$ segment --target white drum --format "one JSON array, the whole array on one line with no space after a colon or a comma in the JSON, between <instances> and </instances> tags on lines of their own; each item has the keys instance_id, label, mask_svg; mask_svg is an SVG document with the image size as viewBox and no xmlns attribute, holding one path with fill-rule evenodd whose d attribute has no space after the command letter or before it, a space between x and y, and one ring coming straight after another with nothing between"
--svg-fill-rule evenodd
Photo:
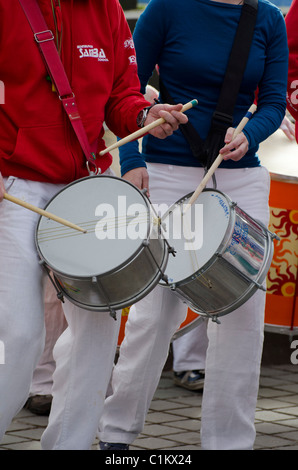
<instances>
[{"instance_id":1,"label":"white drum","mask_svg":"<svg viewBox=\"0 0 298 470\"><path fill-rule=\"evenodd\" d=\"M194 311L217 322L217 317L227 314L240 306L258 289L264 289L263 284L272 259L274 234L268 231L265 227L239 208L228 196L219 191L212 189L205 189L194 204L185 212L185 207L192 194L187 195L172 206L162 218L162 225L170 244L174 245L176 252L176 256L169 259L165 273L168 278L168 284L161 280L160 285L172 289Z\"/></svg>"},{"instance_id":2,"label":"white drum","mask_svg":"<svg viewBox=\"0 0 298 470\"><path fill-rule=\"evenodd\" d=\"M54 273L54 281L58 289L72 302L83 308L100 312L108 311L114 316L115 310L127 307L144 297L160 281L168 259L168 244L160 235L160 229L158 221L147 198L135 186L120 178L102 175L83 178L65 187L46 206L46 210L85 229L86 234L72 229L44 217L39 218L36 234L36 245L42 264Z\"/></svg>"}]
</instances>

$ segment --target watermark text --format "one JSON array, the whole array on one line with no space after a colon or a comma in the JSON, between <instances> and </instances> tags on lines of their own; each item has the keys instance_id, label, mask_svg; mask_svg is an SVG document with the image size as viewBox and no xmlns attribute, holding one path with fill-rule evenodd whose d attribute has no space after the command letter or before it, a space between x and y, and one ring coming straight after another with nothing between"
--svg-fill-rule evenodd
<instances>
[{"instance_id":1,"label":"watermark text","mask_svg":"<svg viewBox=\"0 0 298 470\"><path fill-rule=\"evenodd\" d=\"M203 244L203 204L195 204L192 209L184 213L185 206L184 204L173 210L164 218L159 215L164 214L170 209L166 204L152 204L152 213L149 213L145 206L139 203L127 204L126 196L118 196L117 208L108 203L102 203L97 206L95 210L95 216L100 218L95 227L95 235L99 240L110 239L127 239L134 240L147 238L149 225L150 238L157 238L161 235L167 240L183 240L185 250L197 250L201 248Z\"/></svg>"},{"instance_id":2,"label":"watermark text","mask_svg":"<svg viewBox=\"0 0 298 470\"><path fill-rule=\"evenodd\" d=\"M298 363L298 340L293 340L291 344L291 349L293 349L294 350L291 355L290 359L292 364L295 365L297 365Z\"/></svg>"},{"instance_id":3,"label":"watermark text","mask_svg":"<svg viewBox=\"0 0 298 470\"><path fill-rule=\"evenodd\" d=\"M6 364L5 363L5 349L4 342L0 340L0 365Z\"/></svg>"},{"instance_id":4,"label":"watermark text","mask_svg":"<svg viewBox=\"0 0 298 470\"><path fill-rule=\"evenodd\" d=\"M0 104L4 104L5 102L5 89L4 82L0 80Z\"/></svg>"}]
</instances>

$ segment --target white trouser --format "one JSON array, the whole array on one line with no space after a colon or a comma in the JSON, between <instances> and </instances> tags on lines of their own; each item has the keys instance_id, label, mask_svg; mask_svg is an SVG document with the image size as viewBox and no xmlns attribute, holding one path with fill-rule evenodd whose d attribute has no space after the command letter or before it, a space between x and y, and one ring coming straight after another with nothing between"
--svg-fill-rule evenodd
<instances>
[{"instance_id":1,"label":"white trouser","mask_svg":"<svg viewBox=\"0 0 298 470\"><path fill-rule=\"evenodd\" d=\"M193 329L174 340L172 344L173 352L173 371L178 372L196 370L204 370L206 362L206 355L208 343L207 329L208 321L205 320Z\"/></svg>"},{"instance_id":2,"label":"white trouser","mask_svg":"<svg viewBox=\"0 0 298 470\"><path fill-rule=\"evenodd\" d=\"M0 339L5 347L5 364L0 365L0 440L12 419L25 402L28 396L33 373L44 347L44 298L43 287L44 275L38 259L34 238L38 214L5 200L0 205L0 313ZM88 449L92 444L98 424L114 360L120 322L112 319L108 313L97 313L81 309L65 300L64 311L69 327L62 335L68 338L67 342L61 341L64 353L58 354L57 371L54 375L53 402L49 426L44 434L43 445L44 449ZM5 182L7 192L42 208L52 196L57 193L61 186L12 178L8 178Z\"/></svg>"},{"instance_id":3,"label":"white trouser","mask_svg":"<svg viewBox=\"0 0 298 470\"><path fill-rule=\"evenodd\" d=\"M53 356L53 349L57 340L65 329L67 325L65 318L61 301L57 297L57 292L48 278L45 287L44 310L45 320L45 327L46 333L44 350L40 359L34 371L30 391L30 396L41 395L49 395L52 393L53 375L56 365Z\"/></svg>"},{"instance_id":4,"label":"white trouser","mask_svg":"<svg viewBox=\"0 0 298 470\"><path fill-rule=\"evenodd\" d=\"M263 324L265 293L260 289L252 298L234 312L222 317L220 325L209 321L208 330L209 342L206 361L206 374L202 410L202 445L204 449L252 449L255 437L254 418L258 388L263 339ZM112 384L113 394L106 399L104 411L99 428L99 433L101 441L131 443L143 429L145 418L160 377L168 352L168 347L173 334L183 321L186 313L185 305L172 293L159 285L132 308L126 324L125 338L121 346L119 359L112 376ZM269 208L268 203L270 180L268 171L263 167L248 169L238 169L232 170L220 169L216 170L217 189L227 194L245 211L255 218L267 225L269 221ZM151 200L154 204L172 204L196 188L203 176L203 170L199 168L178 167L159 164L148 164Z\"/></svg>"}]
</instances>

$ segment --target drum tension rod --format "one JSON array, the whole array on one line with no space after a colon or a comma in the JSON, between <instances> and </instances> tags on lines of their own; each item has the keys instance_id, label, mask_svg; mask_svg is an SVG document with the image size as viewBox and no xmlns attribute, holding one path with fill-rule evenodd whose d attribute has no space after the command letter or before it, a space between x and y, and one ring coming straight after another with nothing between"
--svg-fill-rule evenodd
<instances>
[{"instance_id":1,"label":"drum tension rod","mask_svg":"<svg viewBox=\"0 0 298 470\"><path fill-rule=\"evenodd\" d=\"M102 285L102 283L98 280L96 276L93 276L92 279L92 283L96 284L100 292L103 296L104 297L110 313L110 316L115 320L117 320L116 313L115 309L112 308L110 304L110 300L105 290Z\"/></svg>"},{"instance_id":2,"label":"drum tension rod","mask_svg":"<svg viewBox=\"0 0 298 470\"><path fill-rule=\"evenodd\" d=\"M42 260L38 263L42 265L45 270L47 275L51 282L53 286L56 291L57 295L57 297L60 301L64 303L64 298L63 293L58 283L55 279L55 275L53 279L48 268L43 260Z\"/></svg>"},{"instance_id":3,"label":"drum tension rod","mask_svg":"<svg viewBox=\"0 0 298 470\"><path fill-rule=\"evenodd\" d=\"M159 228L159 235L162 235L162 230L164 230L162 226L162 220L160 216L157 213L148 196L147 195L147 190L145 187L141 192L146 196L151 206L153 212L154 212L157 219L157 224ZM175 248L171 246L165 236L164 239L164 240L168 248L168 253L173 255L175 257L177 252L176 252Z\"/></svg>"},{"instance_id":4,"label":"drum tension rod","mask_svg":"<svg viewBox=\"0 0 298 470\"><path fill-rule=\"evenodd\" d=\"M147 248L153 261L161 275L161 279L167 284L168 284L168 276L164 273L163 273L154 256L151 250L149 241L148 240L144 240L142 244Z\"/></svg>"}]
</instances>

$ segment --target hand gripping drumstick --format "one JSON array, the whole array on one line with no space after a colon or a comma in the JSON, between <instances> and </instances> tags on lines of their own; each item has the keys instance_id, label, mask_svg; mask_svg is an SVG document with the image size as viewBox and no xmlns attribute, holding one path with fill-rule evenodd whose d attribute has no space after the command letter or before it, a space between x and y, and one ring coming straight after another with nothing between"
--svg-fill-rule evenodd
<instances>
[{"instance_id":1,"label":"hand gripping drumstick","mask_svg":"<svg viewBox=\"0 0 298 470\"><path fill-rule=\"evenodd\" d=\"M159 118L148 125L133 133L113 144L102 151L98 153L101 156L127 143L140 137L152 129L164 123L166 121L162 118ZM181 112L184 112L197 105L198 101L195 99L187 103L182 107Z\"/></svg>"},{"instance_id":2,"label":"hand gripping drumstick","mask_svg":"<svg viewBox=\"0 0 298 470\"><path fill-rule=\"evenodd\" d=\"M86 230L70 222L51 213L24 201L18 198L7 193L4 193L4 198L14 203L24 207L45 217L53 220L61 224L79 231L86 233Z\"/></svg>"},{"instance_id":3,"label":"hand gripping drumstick","mask_svg":"<svg viewBox=\"0 0 298 470\"><path fill-rule=\"evenodd\" d=\"M204 177L191 197L185 207L184 212L185 213L196 200L201 193L205 187L207 183L217 168L223 160L223 155L219 154ZM232 140L242 131L254 112L257 110L257 106L253 104L249 109L247 113L243 118L235 129Z\"/></svg>"}]
</instances>

